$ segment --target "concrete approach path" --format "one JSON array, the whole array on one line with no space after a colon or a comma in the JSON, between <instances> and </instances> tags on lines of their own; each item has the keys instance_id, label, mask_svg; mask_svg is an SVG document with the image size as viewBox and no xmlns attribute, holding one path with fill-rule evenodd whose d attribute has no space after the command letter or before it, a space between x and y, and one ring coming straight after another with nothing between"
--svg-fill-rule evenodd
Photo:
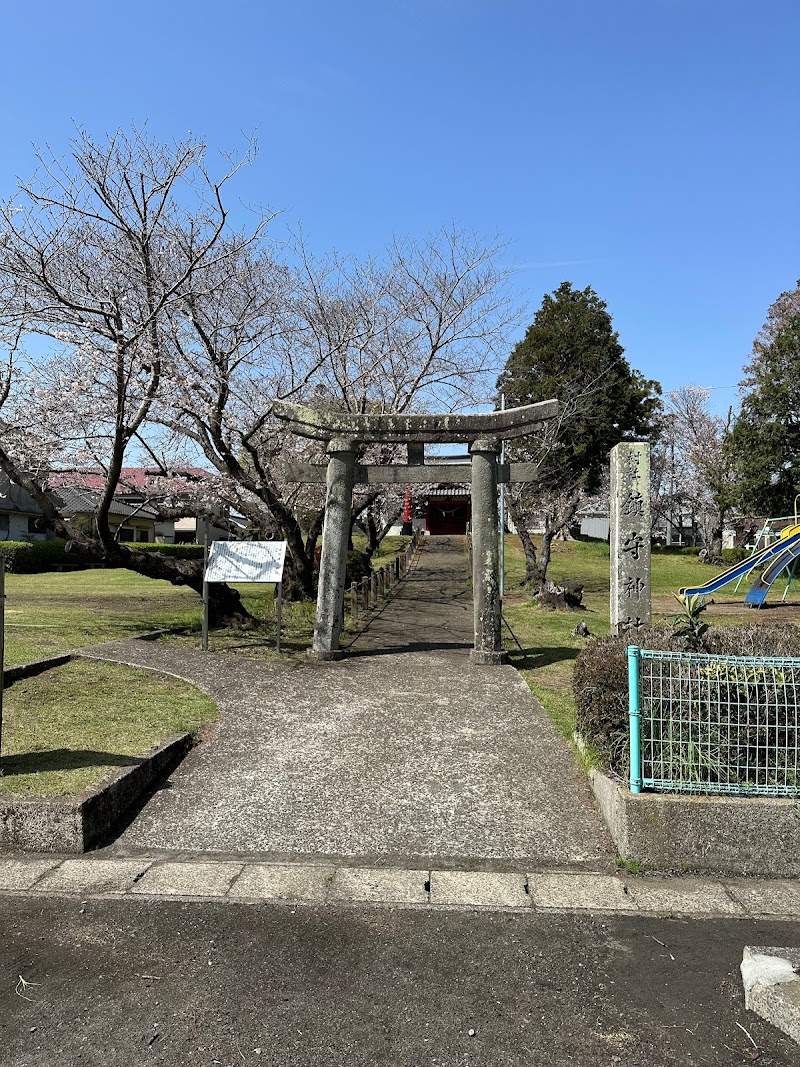
<instances>
[{"instance_id":1,"label":"concrete approach path","mask_svg":"<svg viewBox=\"0 0 800 1067\"><path fill-rule=\"evenodd\" d=\"M198 684L217 701L221 713L216 737L196 749L125 831L114 849L119 852L163 850L293 857L341 857L424 867L430 859L534 870L550 867L609 870L614 854L582 774L577 769L571 752L513 667L476 666L469 662L473 615L461 538L426 540L411 575L339 663L255 660L182 649L170 641L124 641L84 650L84 654L171 672Z\"/></svg>"}]
</instances>

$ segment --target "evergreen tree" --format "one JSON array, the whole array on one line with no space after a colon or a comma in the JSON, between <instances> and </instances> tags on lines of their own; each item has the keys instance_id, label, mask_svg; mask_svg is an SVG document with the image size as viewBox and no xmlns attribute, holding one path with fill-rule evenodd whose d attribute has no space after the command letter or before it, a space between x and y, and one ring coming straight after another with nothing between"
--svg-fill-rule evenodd
<instances>
[{"instance_id":1,"label":"evergreen tree","mask_svg":"<svg viewBox=\"0 0 800 1067\"><path fill-rule=\"evenodd\" d=\"M741 384L742 405L731 436L731 450L737 474L739 502L743 510L771 515L793 514L795 496L800 492L800 281L797 288L780 296L770 310L767 323L754 344L752 361L745 368L746 377Z\"/></svg>"},{"instance_id":2,"label":"evergreen tree","mask_svg":"<svg viewBox=\"0 0 800 1067\"><path fill-rule=\"evenodd\" d=\"M498 381L498 391L505 393L507 405L512 406L556 398L561 402L561 414L538 435L515 443L511 450L514 458L538 464L537 483L518 488L511 494L511 509L526 551L526 581L543 583L549 561L552 538L568 529L585 498L599 490L612 447L624 439L651 440L657 433L661 391L658 383L648 380L628 364L606 305L590 287L578 291L565 281L551 294L546 295L523 339L515 346ZM544 516L544 539L539 557L525 530L534 512Z\"/></svg>"}]
</instances>

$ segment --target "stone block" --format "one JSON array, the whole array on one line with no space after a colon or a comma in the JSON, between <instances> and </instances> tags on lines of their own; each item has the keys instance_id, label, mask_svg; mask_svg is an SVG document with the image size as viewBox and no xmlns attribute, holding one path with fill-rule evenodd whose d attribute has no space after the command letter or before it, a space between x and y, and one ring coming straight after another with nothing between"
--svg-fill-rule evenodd
<instances>
[{"instance_id":1,"label":"stone block","mask_svg":"<svg viewBox=\"0 0 800 1067\"><path fill-rule=\"evenodd\" d=\"M430 904L435 905L452 905L484 907L505 907L526 908L530 906L530 899L525 890L525 878L522 874L456 871L431 871Z\"/></svg>"},{"instance_id":2,"label":"stone block","mask_svg":"<svg viewBox=\"0 0 800 1067\"><path fill-rule=\"evenodd\" d=\"M425 886L429 873L425 870L417 870L382 868L338 868L334 877L331 894L331 900L385 903L428 904L428 891Z\"/></svg>"},{"instance_id":3,"label":"stone block","mask_svg":"<svg viewBox=\"0 0 800 1067\"><path fill-rule=\"evenodd\" d=\"M632 880L627 884L640 910L662 914L699 915L745 914L744 908L727 893L725 887L719 882L682 878L678 880Z\"/></svg>"},{"instance_id":4,"label":"stone block","mask_svg":"<svg viewBox=\"0 0 800 1067\"><path fill-rule=\"evenodd\" d=\"M132 887L131 892L135 894L159 896L221 897L227 894L233 880L242 870L243 864L227 862L166 862L149 868L141 879Z\"/></svg>"},{"instance_id":5,"label":"stone block","mask_svg":"<svg viewBox=\"0 0 800 1067\"><path fill-rule=\"evenodd\" d=\"M533 906L537 908L569 910L618 910L629 911L636 910L636 904L622 880L615 876L588 874L555 873L551 874L528 874L528 889Z\"/></svg>"},{"instance_id":6,"label":"stone block","mask_svg":"<svg viewBox=\"0 0 800 1067\"><path fill-rule=\"evenodd\" d=\"M800 960L800 950L796 947L782 948L745 946L741 970L745 994L745 1005L786 1034L796 1042L800 1043Z\"/></svg>"},{"instance_id":7,"label":"stone block","mask_svg":"<svg viewBox=\"0 0 800 1067\"><path fill-rule=\"evenodd\" d=\"M245 865L240 875L233 884L229 893L230 898L265 900L280 900L290 902L323 902L326 898L335 868L323 865L287 864L265 864L256 863Z\"/></svg>"},{"instance_id":8,"label":"stone block","mask_svg":"<svg viewBox=\"0 0 800 1067\"><path fill-rule=\"evenodd\" d=\"M0 859L0 890L12 891L29 889L42 875L57 865L55 860L33 860Z\"/></svg>"},{"instance_id":9,"label":"stone block","mask_svg":"<svg viewBox=\"0 0 800 1067\"><path fill-rule=\"evenodd\" d=\"M725 883L729 893L750 915L800 917L800 882L774 879L748 882L738 881Z\"/></svg>"},{"instance_id":10,"label":"stone block","mask_svg":"<svg viewBox=\"0 0 800 1067\"><path fill-rule=\"evenodd\" d=\"M123 893L132 887L136 879L146 871L152 861L148 859L138 860L95 859L67 859L48 874L34 887L36 891L56 894L63 893L67 894L80 893L92 894L111 893Z\"/></svg>"}]
</instances>

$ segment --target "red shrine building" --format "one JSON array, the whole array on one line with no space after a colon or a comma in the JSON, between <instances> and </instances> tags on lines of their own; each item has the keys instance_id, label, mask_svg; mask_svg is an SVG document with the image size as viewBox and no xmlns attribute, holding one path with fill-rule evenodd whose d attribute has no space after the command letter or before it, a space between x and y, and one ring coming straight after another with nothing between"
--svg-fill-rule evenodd
<instances>
[{"instance_id":1,"label":"red shrine building","mask_svg":"<svg viewBox=\"0 0 800 1067\"><path fill-rule=\"evenodd\" d=\"M418 502L416 511L419 518L424 518L424 531L430 535L465 534L471 518L471 496L469 488L451 484L427 490L424 495Z\"/></svg>"}]
</instances>

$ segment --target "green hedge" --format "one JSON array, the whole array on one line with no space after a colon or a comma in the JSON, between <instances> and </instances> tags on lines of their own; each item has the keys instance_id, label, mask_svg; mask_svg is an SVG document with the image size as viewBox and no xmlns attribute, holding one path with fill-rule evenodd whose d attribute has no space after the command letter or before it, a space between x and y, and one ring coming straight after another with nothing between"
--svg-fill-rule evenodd
<instances>
[{"instance_id":1,"label":"green hedge","mask_svg":"<svg viewBox=\"0 0 800 1067\"><path fill-rule=\"evenodd\" d=\"M592 640L577 657L573 679L573 689L576 706L576 729L600 756L602 764L626 779L629 772L628 721L628 670L626 649L630 641L627 637L606 636ZM709 628L703 636L703 652L723 656L767 656L800 657L800 626L789 624L778 626L764 626L752 623L739 626ZM685 651L684 639L675 637L670 627L660 626L638 633L636 642L640 647L655 650Z\"/></svg>"},{"instance_id":2,"label":"green hedge","mask_svg":"<svg viewBox=\"0 0 800 1067\"><path fill-rule=\"evenodd\" d=\"M742 561L751 555L750 549L742 548L728 548L721 551L722 560L727 564L734 564Z\"/></svg>"},{"instance_id":3,"label":"green hedge","mask_svg":"<svg viewBox=\"0 0 800 1067\"><path fill-rule=\"evenodd\" d=\"M45 572L52 569L56 566L71 562L65 553L63 540L45 540L18 542L6 541L0 542L0 554L5 558L7 570L12 573L25 574Z\"/></svg>"}]
</instances>

